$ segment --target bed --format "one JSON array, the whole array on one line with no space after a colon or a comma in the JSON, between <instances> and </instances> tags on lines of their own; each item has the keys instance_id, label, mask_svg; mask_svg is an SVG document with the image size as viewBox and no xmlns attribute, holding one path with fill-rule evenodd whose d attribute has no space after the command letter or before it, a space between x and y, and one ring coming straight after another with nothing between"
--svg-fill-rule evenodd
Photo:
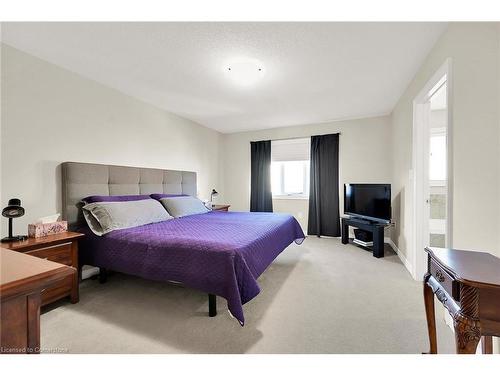
<instances>
[{"instance_id":1,"label":"bed","mask_svg":"<svg viewBox=\"0 0 500 375\"><path fill-rule=\"evenodd\" d=\"M176 171L67 162L62 164L63 215L68 221L73 230L84 232L86 236L80 246L80 265L90 265L154 280L178 282L208 294L210 315L215 316L215 295L226 298L230 314L244 326L243 305L257 295L260 291L257 279L280 253L293 242L301 243L305 237L297 221L291 215L270 213L228 212L209 212L111 232L103 236L94 235L86 225L81 212L81 200L88 195L127 195L160 193L196 195L196 176L194 172Z\"/></svg>"}]
</instances>

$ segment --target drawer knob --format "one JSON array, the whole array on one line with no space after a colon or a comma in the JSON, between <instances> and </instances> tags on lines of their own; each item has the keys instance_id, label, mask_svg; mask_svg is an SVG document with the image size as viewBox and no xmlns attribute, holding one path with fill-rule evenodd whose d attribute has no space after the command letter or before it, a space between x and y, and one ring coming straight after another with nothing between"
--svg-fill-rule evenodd
<instances>
[{"instance_id":1,"label":"drawer knob","mask_svg":"<svg viewBox=\"0 0 500 375\"><path fill-rule=\"evenodd\" d=\"M445 278L441 270L437 270L435 275L438 281L440 282L444 282L445 280Z\"/></svg>"}]
</instances>

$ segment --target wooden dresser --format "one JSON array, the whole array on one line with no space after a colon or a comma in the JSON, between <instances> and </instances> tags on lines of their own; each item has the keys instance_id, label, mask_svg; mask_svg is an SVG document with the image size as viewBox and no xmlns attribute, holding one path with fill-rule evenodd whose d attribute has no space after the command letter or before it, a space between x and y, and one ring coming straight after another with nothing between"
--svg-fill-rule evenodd
<instances>
[{"instance_id":1,"label":"wooden dresser","mask_svg":"<svg viewBox=\"0 0 500 375\"><path fill-rule=\"evenodd\" d=\"M65 232L39 238L28 238L27 240L1 244L3 248L19 252L73 267L78 271L78 240L84 236L83 234L74 232ZM78 273L69 275L65 278L60 280L42 292L42 306L64 297L69 296L72 303L78 302L79 298L78 290L79 280Z\"/></svg>"},{"instance_id":2,"label":"wooden dresser","mask_svg":"<svg viewBox=\"0 0 500 375\"><path fill-rule=\"evenodd\" d=\"M453 318L455 331L456 353L474 354L479 342L482 338L483 353L491 353L492 345L492 336L500 336L500 259L488 253L481 252L436 248L426 248L428 255L428 271L424 278L424 298L430 344L430 354L437 354L437 343L434 304L434 294L445 307Z\"/></svg>"},{"instance_id":3,"label":"wooden dresser","mask_svg":"<svg viewBox=\"0 0 500 375\"><path fill-rule=\"evenodd\" d=\"M63 280L72 279L77 275L76 269L57 263L2 248L0 252L0 354L35 354L40 352L40 309L42 297L44 290L52 288Z\"/></svg>"}]
</instances>

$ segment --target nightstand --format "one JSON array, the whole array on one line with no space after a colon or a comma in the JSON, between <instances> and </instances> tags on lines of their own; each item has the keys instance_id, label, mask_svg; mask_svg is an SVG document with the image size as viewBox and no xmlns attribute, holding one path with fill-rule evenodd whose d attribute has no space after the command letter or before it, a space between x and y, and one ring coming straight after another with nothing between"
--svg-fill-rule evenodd
<instances>
[{"instance_id":1,"label":"nightstand","mask_svg":"<svg viewBox=\"0 0 500 375\"><path fill-rule=\"evenodd\" d=\"M79 233L69 231L38 238L29 238L23 241L21 241L1 244L2 248L8 249L66 265L74 268L78 271L78 242L84 235ZM48 304L64 297L69 296L72 303L77 303L79 299L79 281L78 272L63 278L52 285L41 293L41 298L42 306Z\"/></svg>"},{"instance_id":2,"label":"nightstand","mask_svg":"<svg viewBox=\"0 0 500 375\"><path fill-rule=\"evenodd\" d=\"M212 207L212 211L226 211L226 213L229 209L230 205L213 205Z\"/></svg>"}]
</instances>

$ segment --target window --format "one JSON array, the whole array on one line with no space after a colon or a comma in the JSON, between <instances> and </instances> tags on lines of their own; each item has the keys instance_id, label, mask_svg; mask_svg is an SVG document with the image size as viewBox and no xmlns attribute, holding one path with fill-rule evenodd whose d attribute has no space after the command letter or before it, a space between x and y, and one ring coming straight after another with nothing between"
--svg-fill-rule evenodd
<instances>
[{"instance_id":1,"label":"window","mask_svg":"<svg viewBox=\"0 0 500 375\"><path fill-rule=\"evenodd\" d=\"M446 129L431 129L430 144L429 175L429 179L433 182L444 182L447 178L447 163L446 152L447 148L446 143Z\"/></svg>"},{"instance_id":2,"label":"window","mask_svg":"<svg viewBox=\"0 0 500 375\"><path fill-rule=\"evenodd\" d=\"M278 198L309 198L309 177L310 155L310 138L303 139L297 139L272 141L272 152L271 173L272 189L273 197Z\"/></svg>"}]
</instances>

